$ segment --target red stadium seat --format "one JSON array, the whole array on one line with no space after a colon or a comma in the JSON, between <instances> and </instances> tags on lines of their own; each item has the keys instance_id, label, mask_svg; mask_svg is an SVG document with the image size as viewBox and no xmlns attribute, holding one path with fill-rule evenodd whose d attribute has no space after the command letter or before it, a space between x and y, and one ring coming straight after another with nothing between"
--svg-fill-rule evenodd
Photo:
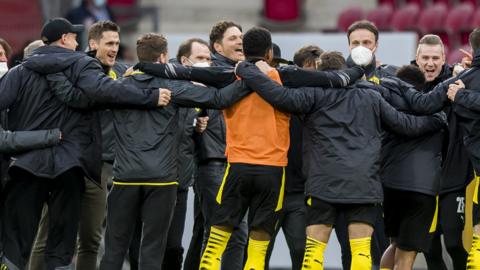
<instances>
[{"instance_id":1,"label":"red stadium seat","mask_svg":"<svg viewBox=\"0 0 480 270\"><path fill-rule=\"evenodd\" d=\"M414 4L418 6L420 8L425 8L429 2L428 0L406 0L406 3L409 4Z\"/></svg>"},{"instance_id":2,"label":"red stadium seat","mask_svg":"<svg viewBox=\"0 0 480 270\"><path fill-rule=\"evenodd\" d=\"M337 30L340 31L346 32L351 24L356 21L364 19L364 13L362 8L360 7L349 7L341 12L337 20Z\"/></svg>"},{"instance_id":3,"label":"red stadium seat","mask_svg":"<svg viewBox=\"0 0 480 270\"><path fill-rule=\"evenodd\" d=\"M393 8L391 5L387 4L382 4L382 5L373 10L369 11L367 15L366 19L372 22L376 25L379 30L389 30L390 28L390 23L392 16L393 12Z\"/></svg>"},{"instance_id":4,"label":"red stadium seat","mask_svg":"<svg viewBox=\"0 0 480 270\"><path fill-rule=\"evenodd\" d=\"M460 0L461 3L470 3L475 9L478 5L478 1L476 0Z\"/></svg>"},{"instance_id":5,"label":"red stadium seat","mask_svg":"<svg viewBox=\"0 0 480 270\"><path fill-rule=\"evenodd\" d=\"M414 4L408 4L394 12L391 23L392 30L399 31L403 31L412 30L416 28L417 19L420 12L420 9L418 5Z\"/></svg>"},{"instance_id":6,"label":"red stadium seat","mask_svg":"<svg viewBox=\"0 0 480 270\"><path fill-rule=\"evenodd\" d=\"M471 24L471 27L472 29L480 27L480 9L478 9L474 12Z\"/></svg>"},{"instance_id":7,"label":"red stadium seat","mask_svg":"<svg viewBox=\"0 0 480 270\"><path fill-rule=\"evenodd\" d=\"M432 5L428 7L422 11L419 17L418 23L418 27L419 31L423 34L430 33L435 33L442 32L445 21L448 11L447 6L442 3L438 3Z\"/></svg>"},{"instance_id":8,"label":"red stadium seat","mask_svg":"<svg viewBox=\"0 0 480 270\"><path fill-rule=\"evenodd\" d=\"M300 16L301 10L301 5L300 0L264 0L264 14L265 18L274 21L282 22L298 20Z\"/></svg>"},{"instance_id":9,"label":"red stadium seat","mask_svg":"<svg viewBox=\"0 0 480 270\"><path fill-rule=\"evenodd\" d=\"M389 5L393 8L401 6L403 3L404 2L403 1L395 0L379 0L378 2L378 6L387 5ZM402 2L401 4L398 2Z\"/></svg>"},{"instance_id":10,"label":"red stadium seat","mask_svg":"<svg viewBox=\"0 0 480 270\"><path fill-rule=\"evenodd\" d=\"M446 6L447 8L450 7L451 7L458 1L454 0L432 0L433 4L442 4Z\"/></svg>"},{"instance_id":11,"label":"red stadium seat","mask_svg":"<svg viewBox=\"0 0 480 270\"><path fill-rule=\"evenodd\" d=\"M450 43L456 46L458 46L464 43L466 37L468 40L468 34L471 29L471 22L473 17L474 11L474 6L470 3L463 3L456 6L449 11L446 19L444 28L449 37Z\"/></svg>"}]
</instances>

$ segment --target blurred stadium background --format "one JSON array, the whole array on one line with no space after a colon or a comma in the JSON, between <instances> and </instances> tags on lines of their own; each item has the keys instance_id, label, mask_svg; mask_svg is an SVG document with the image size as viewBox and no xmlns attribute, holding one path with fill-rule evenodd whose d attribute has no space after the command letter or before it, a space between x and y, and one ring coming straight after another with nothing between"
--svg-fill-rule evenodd
<instances>
[{"instance_id":1,"label":"blurred stadium background","mask_svg":"<svg viewBox=\"0 0 480 270\"><path fill-rule=\"evenodd\" d=\"M463 48L469 50L468 41L468 33L474 28L480 26L480 0L292 0L110 0L106 0L106 6L110 15L122 28L122 43L125 49L123 57L135 62L134 54L135 40L143 32L160 32L168 37L170 56L174 55L180 42L191 37L199 37L207 39L211 26L219 20L226 19L237 22L246 30L255 25L261 25L274 32L273 39L281 47L284 58L291 59L295 50L306 44L315 44L327 50L336 50L346 54L348 51L345 31L352 22L361 19L367 19L373 21L381 31L377 56L384 63L399 65L406 64L414 58L418 37L426 33L434 33L440 35L446 46L448 63L459 62L462 56L458 49ZM23 47L31 41L39 38L40 30L45 20L54 17L65 17L68 12L86 2L102 2L97 0L0 0L0 36L9 42L16 55L12 60L21 59ZM282 234L276 244L271 266L280 269L289 269L290 265L289 254ZM326 251L326 267L330 269L341 269L340 249L333 236ZM192 218L188 218L184 239L186 248L191 235ZM423 257L419 256L415 269L426 269ZM190 207L188 217L193 215Z\"/></svg>"}]
</instances>

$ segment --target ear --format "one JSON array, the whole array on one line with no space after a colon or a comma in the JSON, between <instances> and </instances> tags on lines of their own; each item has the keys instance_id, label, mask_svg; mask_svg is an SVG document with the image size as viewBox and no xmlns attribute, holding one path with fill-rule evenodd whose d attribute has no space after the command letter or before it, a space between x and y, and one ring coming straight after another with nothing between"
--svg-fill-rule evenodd
<instances>
[{"instance_id":1,"label":"ear","mask_svg":"<svg viewBox=\"0 0 480 270\"><path fill-rule=\"evenodd\" d=\"M166 64L168 61L168 55L166 53L162 53L158 59L159 62L163 64Z\"/></svg>"},{"instance_id":2,"label":"ear","mask_svg":"<svg viewBox=\"0 0 480 270\"><path fill-rule=\"evenodd\" d=\"M270 63L273 59L273 48L270 48L267 52L265 56L266 61Z\"/></svg>"},{"instance_id":3,"label":"ear","mask_svg":"<svg viewBox=\"0 0 480 270\"><path fill-rule=\"evenodd\" d=\"M220 43L216 42L214 44L214 48L216 52L221 53L223 53L223 47Z\"/></svg>"},{"instance_id":4,"label":"ear","mask_svg":"<svg viewBox=\"0 0 480 270\"><path fill-rule=\"evenodd\" d=\"M60 38L61 42L62 46L64 44L66 44L67 38L67 34L62 34L61 39Z\"/></svg>"},{"instance_id":5,"label":"ear","mask_svg":"<svg viewBox=\"0 0 480 270\"><path fill-rule=\"evenodd\" d=\"M181 58L181 64L185 66L186 65L190 65L190 64L187 59L187 57L183 56Z\"/></svg>"},{"instance_id":6,"label":"ear","mask_svg":"<svg viewBox=\"0 0 480 270\"><path fill-rule=\"evenodd\" d=\"M91 39L88 41L90 50L97 50L98 48L98 43L93 39Z\"/></svg>"},{"instance_id":7,"label":"ear","mask_svg":"<svg viewBox=\"0 0 480 270\"><path fill-rule=\"evenodd\" d=\"M376 50L378 46L378 41L372 51L372 54L375 54Z\"/></svg>"}]
</instances>

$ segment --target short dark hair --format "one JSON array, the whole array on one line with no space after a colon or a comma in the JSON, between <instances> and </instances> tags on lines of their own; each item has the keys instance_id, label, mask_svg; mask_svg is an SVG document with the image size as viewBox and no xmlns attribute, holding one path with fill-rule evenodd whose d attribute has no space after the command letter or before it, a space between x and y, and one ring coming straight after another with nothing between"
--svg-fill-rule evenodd
<instances>
[{"instance_id":1,"label":"short dark hair","mask_svg":"<svg viewBox=\"0 0 480 270\"><path fill-rule=\"evenodd\" d=\"M101 39L104 32L111 31L115 32L120 33L120 28L117 24L112 21L108 20L102 20L104 21L99 21L95 23L89 28L88 35L88 40L97 40L97 41Z\"/></svg>"},{"instance_id":2,"label":"short dark hair","mask_svg":"<svg viewBox=\"0 0 480 270\"><path fill-rule=\"evenodd\" d=\"M400 79L414 86L419 91L423 90L426 80L424 75L420 68L415 65L405 65L401 67L400 67L396 73L396 76Z\"/></svg>"},{"instance_id":3,"label":"short dark hair","mask_svg":"<svg viewBox=\"0 0 480 270\"><path fill-rule=\"evenodd\" d=\"M329 51L322 53L320 57L320 64L319 69L322 70L339 70L345 67L346 66L346 62L341 52L335 51Z\"/></svg>"},{"instance_id":4,"label":"short dark hair","mask_svg":"<svg viewBox=\"0 0 480 270\"><path fill-rule=\"evenodd\" d=\"M473 53L475 53L480 47L480 28L476 28L470 33L469 38L469 42L472 48Z\"/></svg>"},{"instance_id":5,"label":"short dark hair","mask_svg":"<svg viewBox=\"0 0 480 270\"><path fill-rule=\"evenodd\" d=\"M308 45L301 48L294 54L293 61L297 66L302 67L307 66L305 65L315 66L317 60L319 60L320 56L324 51L319 47L315 45Z\"/></svg>"},{"instance_id":6,"label":"short dark hair","mask_svg":"<svg viewBox=\"0 0 480 270\"><path fill-rule=\"evenodd\" d=\"M243 51L246 58L257 57L264 57L268 52L268 51L272 49L272 41L270 32L266 29L261 27L253 27L247 31L244 35L243 40Z\"/></svg>"},{"instance_id":7,"label":"short dark hair","mask_svg":"<svg viewBox=\"0 0 480 270\"><path fill-rule=\"evenodd\" d=\"M9 45L7 41L1 38L0 39L0 46L2 46L5 51L6 57L9 58L10 58L10 57L12 53L12 49L10 45Z\"/></svg>"},{"instance_id":8,"label":"short dark hair","mask_svg":"<svg viewBox=\"0 0 480 270\"><path fill-rule=\"evenodd\" d=\"M191 38L181 43L181 44L178 49L177 55L176 57L179 62L181 62L181 57L184 56L188 58L191 54L193 42L194 44L195 42L206 46L209 47L209 45L205 40L198 38Z\"/></svg>"},{"instance_id":9,"label":"short dark hair","mask_svg":"<svg viewBox=\"0 0 480 270\"><path fill-rule=\"evenodd\" d=\"M373 22L366 20L362 20L354 22L350 25L347 32L348 42L350 42L350 37L351 33L355 31L360 29L364 29L369 31L374 34L375 38L375 42L378 42L378 39L379 33L377 28Z\"/></svg>"},{"instance_id":10,"label":"short dark hair","mask_svg":"<svg viewBox=\"0 0 480 270\"><path fill-rule=\"evenodd\" d=\"M242 29L241 26L231 21L218 21L212 28L209 36L210 48L212 52L216 52L214 48L214 44L215 42L219 43L223 40L224 34L227 30L228 29L232 27L237 27L242 33Z\"/></svg>"},{"instance_id":11,"label":"short dark hair","mask_svg":"<svg viewBox=\"0 0 480 270\"><path fill-rule=\"evenodd\" d=\"M439 45L441 46L442 50L444 50L444 46L443 42L439 36L434 34L426 34L420 39L418 45L428 45L432 46ZM420 46L418 46L417 49L417 53L418 55L419 51Z\"/></svg>"},{"instance_id":12,"label":"short dark hair","mask_svg":"<svg viewBox=\"0 0 480 270\"><path fill-rule=\"evenodd\" d=\"M161 54L167 54L167 39L163 35L154 33L148 33L141 36L137 41L137 56L140 62L155 62Z\"/></svg>"}]
</instances>

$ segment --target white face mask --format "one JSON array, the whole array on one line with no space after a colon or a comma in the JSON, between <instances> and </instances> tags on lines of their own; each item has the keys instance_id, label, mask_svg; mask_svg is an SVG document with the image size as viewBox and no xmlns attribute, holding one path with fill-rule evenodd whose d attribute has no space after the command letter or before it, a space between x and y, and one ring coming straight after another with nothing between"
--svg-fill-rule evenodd
<instances>
[{"instance_id":1,"label":"white face mask","mask_svg":"<svg viewBox=\"0 0 480 270\"><path fill-rule=\"evenodd\" d=\"M0 62L0 78L3 77L4 74L7 73L8 69L7 62Z\"/></svg>"},{"instance_id":2,"label":"white face mask","mask_svg":"<svg viewBox=\"0 0 480 270\"><path fill-rule=\"evenodd\" d=\"M373 54L371 50L365 47L361 46L357 46L351 50L351 57L352 59L357 65L366 66L372 62L373 58Z\"/></svg>"},{"instance_id":3,"label":"white face mask","mask_svg":"<svg viewBox=\"0 0 480 270\"><path fill-rule=\"evenodd\" d=\"M198 62L196 63L195 63L191 66L196 67L210 67L210 63L206 62Z\"/></svg>"}]
</instances>

